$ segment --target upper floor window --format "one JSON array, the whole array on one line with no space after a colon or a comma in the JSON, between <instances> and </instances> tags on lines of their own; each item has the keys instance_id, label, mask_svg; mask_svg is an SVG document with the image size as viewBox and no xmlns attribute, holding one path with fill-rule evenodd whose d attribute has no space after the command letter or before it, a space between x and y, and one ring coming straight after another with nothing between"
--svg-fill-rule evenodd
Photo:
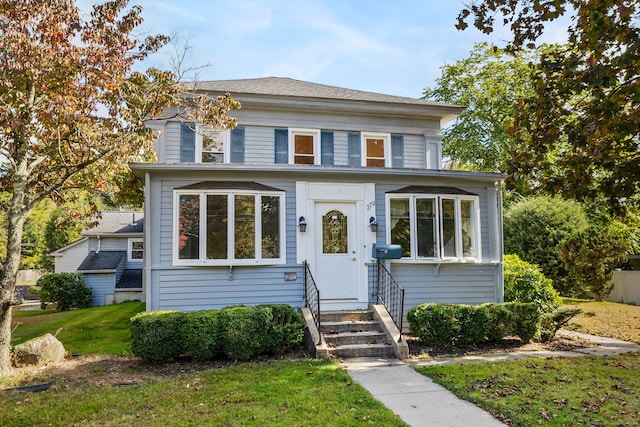
<instances>
[{"instance_id":1,"label":"upper floor window","mask_svg":"<svg viewBox=\"0 0 640 427\"><path fill-rule=\"evenodd\" d=\"M275 157L275 163L303 164L308 165L334 165L334 157L333 132L327 131L321 131L317 129L300 129L293 128L289 129L275 129L274 135Z\"/></svg>"},{"instance_id":2,"label":"upper floor window","mask_svg":"<svg viewBox=\"0 0 640 427\"><path fill-rule=\"evenodd\" d=\"M242 163L244 160L244 128L238 127L231 130L217 129L213 129L196 125L192 123L182 123L181 128L180 151L180 162L187 162L222 163Z\"/></svg>"},{"instance_id":3,"label":"upper floor window","mask_svg":"<svg viewBox=\"0 0 640 427\"><path fill-rule=\"evenodd\" d=\"M348 133L348 163L350 166L371 167L394 167L399 168L404 166L404 137L401 135L394 135L387 133L376 133L366 132L364 133Z\"/></svg>"},{"instance_id":4,"label":"upper floor window","mask_svg":"<svg viewBox=\"0 0 640 427\"><path fill-rule=\"evenodd\" d=\"M130 238L128 241L128 262L141 262L143 259L143 254L144 244L142 238Z\"/></svg>"},{"instance_id":5,"label":"upper floor window","mask_svg":"<svg viewBox=\"0 0 640 427\"><path fill-rule=\"evenodd\" d=\"M284 262L284 231L285 227L284 192L244 190L201 189L203 190L185 189L175 191L174 263L178 265L192 265L203 264L208 265L279 264Z\"/></svg>"},{"instance_id":6,"label":"upper floor window","mask_svg":"<svg viewBox=\"0 0 640 427\"><path fill-rule=\"evenodd\" d=\"M402 245L402 258L416 260L425 259L476 260L480 258L479 202L477 196L412 194L387 194L388 223L387 240L394 244Z\"/></svg>"}]
</instances>

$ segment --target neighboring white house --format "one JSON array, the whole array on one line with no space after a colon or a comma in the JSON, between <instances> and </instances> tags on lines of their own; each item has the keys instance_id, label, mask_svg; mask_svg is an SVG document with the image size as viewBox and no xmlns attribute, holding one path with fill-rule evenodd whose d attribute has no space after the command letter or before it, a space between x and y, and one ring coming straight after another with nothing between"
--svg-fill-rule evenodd
<instances>
[{"instance_id":1,"label":"neighboring white house","mask_svg":"<svg viewBox=\"0 0 640 427\"><path fill-rule=\"evenodd\" d=\"M128 211L106 211L101 213L101 217L97 219L97 224L92 228L82 232L82 238L49 254L55 257L55 272L75 272L82 273L86 284L92 289L93 295L92 305L96 306L129 300L143 300L142 275L143 251L143 213Z\"/></svg>"},{"instance_id":2,"label":"neighboring white house","mask_svg":"<svg viewBox=\"0 0 640 427\"><path fill-rule=\"evenodd\" d=\"M155 145L158 157L157 162L129 164L134 173L145 181L144 278L147 310L167 309L186 310L214 309L237 304L285 303L298 308L305 304L305 261L319 289L322 310L365 309L374 299L377 278L372 245L400 244L402 258L384 261L395 281L405 289L404 311L423 302L478 304L503 301L501 198L502 174L442 170L441 126L458 116L464 108L423 100L346 89L283 78L199 82L196 90L214 96L228 92L243 105L231 114L239 121L234 130L207 129L168 111L165 119L148 122L159 136Z\"/></svg>"}]
</instances>

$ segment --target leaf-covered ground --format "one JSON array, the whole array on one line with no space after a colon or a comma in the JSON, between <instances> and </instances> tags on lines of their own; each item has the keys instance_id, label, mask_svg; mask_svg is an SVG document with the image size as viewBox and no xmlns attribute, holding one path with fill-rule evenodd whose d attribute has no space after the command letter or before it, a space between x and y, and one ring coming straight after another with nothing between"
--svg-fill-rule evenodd
<instances>
[{"instance_id":1,"label":"leaf-covered ground","mask_svg":"<svg viewBox=\"0 0 640 427\"><path fill-rule=\"evenodd\" d=\"M640 343L640 306L607 302L580 302L573 300L569 304L581 309L582 313L572 319L568 326L568 329L599 336L614 338L629 342Z\"/></svg>"}]
</instances>

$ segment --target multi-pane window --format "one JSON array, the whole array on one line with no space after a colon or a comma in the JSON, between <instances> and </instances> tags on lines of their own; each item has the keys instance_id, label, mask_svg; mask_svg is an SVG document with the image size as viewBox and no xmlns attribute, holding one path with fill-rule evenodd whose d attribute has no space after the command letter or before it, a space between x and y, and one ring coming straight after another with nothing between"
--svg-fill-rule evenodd
<instances>
[{"instance_id":1,"label":"multi-pane window","mask_svg":"<svg viewBox=\"0 0 640 427\"><path fill-rule=\"evenodd\" d=\"M403 258L418 260L423 259L480 259L479 246L480 241L478 220L479 214L478 198L473 196L423 195L405 195L396 194L387 197L387 202L389 215L388 224L388 242L401 245Z\"/></svg>"},{"instance_id":2,"label":"multi-pane window","mask_svg":"<svg viewBox=\"0 0 640 427\"><path fill-rule=\"evenodd\" d=\"M319 130L309 129L289 129L289 137L290 145L289 149L290 155L290 163L312 165L321 163L320 154L320 149L319 145L320 141L320 134Z\"/></svg>"},{"instance_id":3,"label":"multi-pane window","mask_svg":"<svg viewBox=\"0 0 640 427\"><path fill-rule=\"evenodd\" d=\"M374 133L363 133L362 137L363 139L363 156L364 162L363 166L372 167L383 167L391 165L389 149L390 139L390 134Z\"/></svg>"},{"instance_id":4,"label":"multi-pane window","mask_svg":"<svg viewBox=\"0 0 640 427\"><path fill-rule=\"evenodd\" d=\"M244 128L238 127L231 130L217 129L213 129L191 123L182 123L180 130L180 162L222 163L228 162L235 163L244 163Z\"/></svg>"},{"instance_id":5,"label":"multi-pane window","mask_svg":"<svg viewBox=\"0 0 640 427\"><path fill-rule=\"evenodd\" d=\"M201 152L201 161L211 163L224 163L224 157L225 139L228 133L226 130L211 130L203 129L201 132L202 147Z\"/></svg>"},{"instance_id":6,"label":"multi-pane window","mask_svg":"<svg viewBox=\"0 0 640 427\"><path fill-rule=\"evenodd\" d=\"M284 193L266 193L250 191L208 191L194 192L185 190L175 192L176 208L174 259L175 264L196 264L217 265L269 263L284 263Z\"/></svg>"},{"instance_id":7,"label":"multi-pane window","mask_svg":"<svg viewBox=\"0 0 640 427\"><path fill-rule=\"evenodd\" d=\"M143 259L143 250L144 246L142 238L130 238L128 241L128 262L141 262Z\"/></svg>"}]
</instances>

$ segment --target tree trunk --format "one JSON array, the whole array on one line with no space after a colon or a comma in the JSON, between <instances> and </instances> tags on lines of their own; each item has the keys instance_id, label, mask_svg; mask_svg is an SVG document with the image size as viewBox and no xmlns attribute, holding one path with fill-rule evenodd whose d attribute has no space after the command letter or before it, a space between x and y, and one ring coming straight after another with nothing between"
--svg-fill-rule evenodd
<instances>
[{"instance_id":1,"label":"tree trunk","mask_svg":"<svg viewBox=\"0 0 640 427\"><path fill-rule=\"evenodd\" d=\"M14 185L12 203L7 212L8 229L7 234L7 250L6 257L0 273L0 375L9 373L11 369L10 351L12 311L12 304L16 281L21 255L21 247L24 223L29 213L26 203L26 186L22 185ZM22 183L26 182L25 178Z\"/></svg>"}]
</instances>

